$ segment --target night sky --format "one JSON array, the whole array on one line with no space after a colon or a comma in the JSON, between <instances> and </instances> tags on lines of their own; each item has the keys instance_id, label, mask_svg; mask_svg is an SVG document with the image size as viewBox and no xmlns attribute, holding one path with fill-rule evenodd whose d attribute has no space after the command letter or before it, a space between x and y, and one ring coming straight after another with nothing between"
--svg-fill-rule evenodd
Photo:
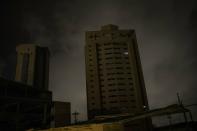
<instances>
[{"instance_id":1,"label":"night sky","mask_svg":"<svg viewBox=\"0 0 197 131\"><path fill-rule=\"evenodd\" d=\"M187 105L197 103L197 51L197 0L36 0L1 0L1 36L0 59L0 76L9 79L13 79L15 73L16 55L15 48L17 44L23 43L36 44L42 46L48 46L51 52L50 65L50 79L49 88L53 93L53 100L69 101L72 105L72 111L76 111L80 112L80 120L86 119L86 98L85 75L85 60L84 55L85 35L85 31L92 30L100 30L101 25L112 24L118 25L122 29L135 29L138 41L145 81L150 107L151 109L177 103L176 93L179 92L184 104ZM195 120L197 120L197 106L191 107Z\"/></svg>"}]
</instances>

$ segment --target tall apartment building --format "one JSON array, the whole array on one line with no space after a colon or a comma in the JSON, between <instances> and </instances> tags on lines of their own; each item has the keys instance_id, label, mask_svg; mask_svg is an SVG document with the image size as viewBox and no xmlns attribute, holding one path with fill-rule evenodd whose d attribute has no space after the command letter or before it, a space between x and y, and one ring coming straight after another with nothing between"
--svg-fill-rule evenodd
<instances>
[{"instance_id":1,"label":"tall apartment building","mask_svg":"<svg viewBox=\"0 0 197 131\"><path fill-rule=\"evenodd\" d=\"M48 85L49 69L49 51L47 47L40 47L33 44L21 44L16 47L17 55L17 62L15 79L16 81L24 83L32 86L37 88L44 89L48 89Z\"/></svg>"},{"instance_id":2,"label":"tall apartment building","mask_svg":"<svg viewBox=\"0 0 197 131\"><path fill-rule=\"evenodd\" d=\"M86 34L85 57L86 57L86 76L87 96L87 100L88 118L91 119L98 115L113 114L125 113L129 113L133 114L142 112L148 109L148 104L142 70L138 48L137 43L135 32L134 30L129 30L119 29L118 26L112 25L104 25L99 31L87 31Z\"/></svg>"}]
</instances>

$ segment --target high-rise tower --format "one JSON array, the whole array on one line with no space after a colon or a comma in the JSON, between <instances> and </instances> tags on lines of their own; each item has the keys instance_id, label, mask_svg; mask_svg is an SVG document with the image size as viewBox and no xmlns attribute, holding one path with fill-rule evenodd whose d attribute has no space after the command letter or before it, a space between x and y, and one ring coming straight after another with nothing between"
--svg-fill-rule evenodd
<instances>
[{"instance_id":1,"label":"high-rise tower","mask_svg":"<svg viewBox=\"0 0 197 131\"><path fill-rule=\"evenodd\" d=\"M31 44L20 44L22 45L18 45L16 49L17 53L17 62L16 71L15 80L32 86L37 88L44 89L48 89L49 65L49 51L47 47L41 47Z\"/></svg>"},{"instance_id":2,"label":"high-rise tower","mask_svg":"<svg viewBox=\"0 0 197 131\"><path fill-rule=\"evenodd\" d=\"M105 25L98 31L87 31L86 34L85 57L86 57L86 78L87 94L87 98L88 118L91 119L97 115L111 114L126 113L139 113L148 110L148 104L144 82L139 54L135 32L134 30L123 30L118 29L118 26L112 25Z\"/></svg>"}]
</instances>

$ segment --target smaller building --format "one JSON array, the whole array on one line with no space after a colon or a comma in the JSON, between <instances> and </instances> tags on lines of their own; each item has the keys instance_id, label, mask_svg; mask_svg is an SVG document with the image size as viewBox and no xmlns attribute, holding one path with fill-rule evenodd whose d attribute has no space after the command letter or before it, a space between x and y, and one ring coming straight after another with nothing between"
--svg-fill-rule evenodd
<instances>
[{"instance_id":1,"label":"smaller building","mask_svg":"<svg viewBox=\"0 0 197 131\"><path fill-rule=\"evenodd\" d=\"M71 106L70 102L63 102L57 101L53 101L52 106L51 112L52 114L51 127L62 127L66 125L70 125L71 121Z\"/></svg>"}]
</instances>

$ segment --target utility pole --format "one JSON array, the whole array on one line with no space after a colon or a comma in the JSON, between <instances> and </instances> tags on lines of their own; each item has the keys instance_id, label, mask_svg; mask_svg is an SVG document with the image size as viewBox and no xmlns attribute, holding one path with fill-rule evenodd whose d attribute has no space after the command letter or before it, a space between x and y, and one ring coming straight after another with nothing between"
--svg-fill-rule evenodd
<instances>
[{"instance_id":1,"label":"utility pole","mask_svg":"<svg viewBox=\"0 0 197 131\"><path fill-rule=\"evenodd\" d=\"M76 124L78 120L77 116L79 115L79 112L75 111L74 113L71 114L74 116L75 125Z\"/></svg>"},{"instance_id":2,"label":"utility pole","mask_svg":"<svg viewBox=\"0 0 197 131\"><path fill-rule=\"evenodd\" d=\"M184 106L181 99L180 98L179 93L177 93L178 104L183 107L184 107ZM187 117L185 112L183 112L184 117L185 121L186 124L188 122Z\"/></svg>"}]
</instances>

